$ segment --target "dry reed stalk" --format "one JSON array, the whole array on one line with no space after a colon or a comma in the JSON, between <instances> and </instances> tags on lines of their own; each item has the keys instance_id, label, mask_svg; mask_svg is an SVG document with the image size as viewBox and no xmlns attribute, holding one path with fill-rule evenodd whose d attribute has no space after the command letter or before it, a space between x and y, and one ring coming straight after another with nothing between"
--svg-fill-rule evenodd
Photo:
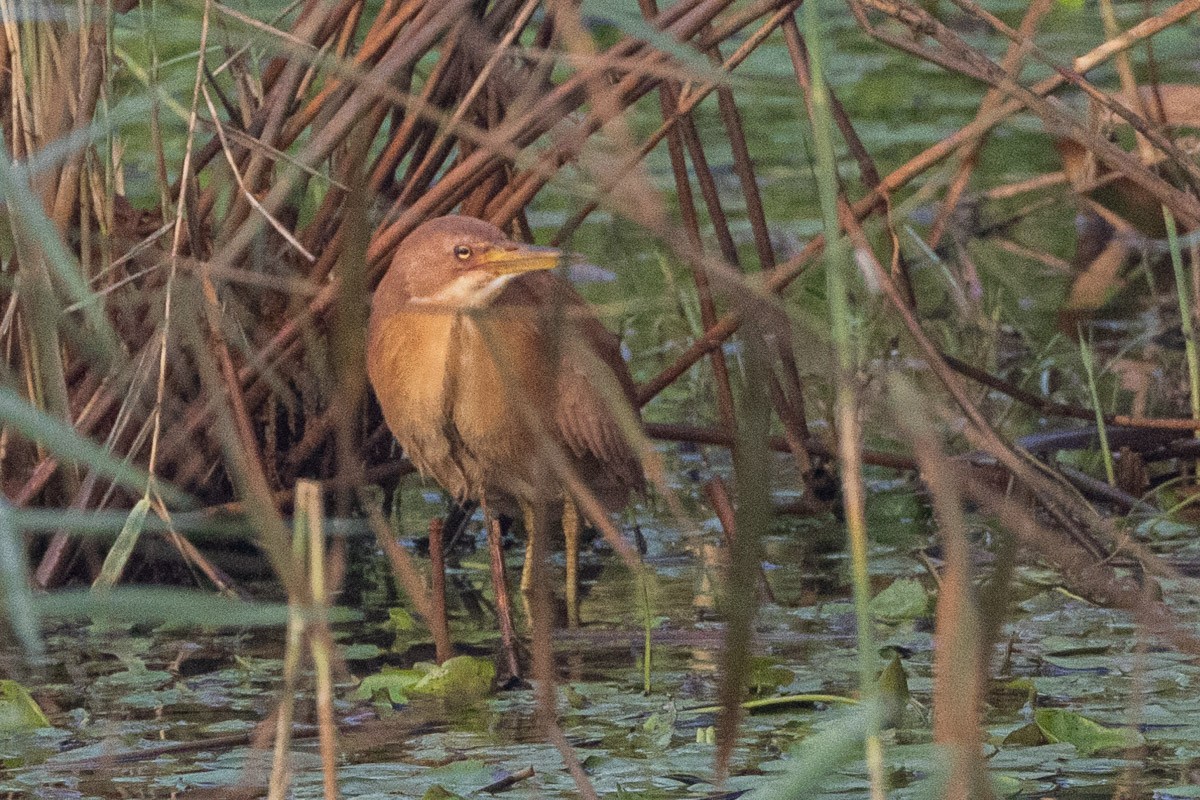
<instances>
[{"instance_id":1,"label":"dry reed stalk","mask_svg":"<svg viewBox=\"0 0 1200 800\"><path fill-rule=\"evenodd\" d=\"M957 171L951 180L942 206L928 236L928 244L934 248L938 246L950 217L955 211L977 163L986 137L981 137L965 148L960 156ZM1053 6L1052 0L1034 0L1026 11L1019 28L1019 35L1023 41L1031 41L1041 20ZM1010 44L1000 65L1007 73L1018 75L1026 54L1016 41ZM983 99L977 117L987 114L1002 101L1003 95L995 89L990 89Z\"/></svg>"},{"instance_id":2,"label":"dry reed stalk","mask_svg":"<svg viewBox=\"0 0 1200 800\"><path fill-rule=\"evenodd\" d=\"M896 423L908 434L934 509L946 561L939 584L935 624L933 711L934 742L943 746L951 759L945 777L945 800L964 800L991 796L981 744L983 740L982 714L986 697L987 664L977 601L974 595L971 552L961 498L959 468L942 453L936 434L920 410L921 401L916 388L894 379L891 386Z\"/></svg>"},{"instance_id":3,"label":"dry reed stalk","mask_svg":"<svg viewBox=\"0 0 1200 800\"><path fill-rule=\"evenodd\" d=\"M675 182L677 199L690 245L699 251L703 249L699 220L690 184L689 174L685 160L680 129L692 126L691 120L681 116L668 137L667 141ZM723 350L715 349L709 355L717 389L717 407L722 426L732 432L736 425L733 394L728 368ZM702 267L693 263L691 267L699 301L702 326L709 328L716 322L717 310L708 275ZM665 85L660 88L660 98L664 121L670 118L674 107L678 106L677 90L673 87ZM707 202L711 200L710 192L711 182L706 182L704 194ZM648 0L643 0L648 17L653 7ZM701 175L701 165L696 163L696 173ZM708 174L707 165L704 165L704 174Z\"/></svg>"},{"instance_id":4,"label":"dry reed stalk","mask_svg":"<svg viewBox=\"0 0 1200 800\"><path fill-rule=\"evenodd\" d=\"M241 507L255 518L289 595L305 597L303 581L289 566L278 505L296 478L308 474L344 489L379 471L390 438L358 402L362 378L352 344L355 313L401 239L429 216L465 208L512 230L528 231L527 208L548 183L571 169L588 176L587 197L554 237L564 241L597 209L616 210L658 236L694 272L705 332L671 365L641 388L646 402L706 356L716 374L722 430L648 425L654 436L731 445L739 420L721 344L768 301L745 286L731 222L694 111L713 93L767 292L781 293L825 246L819 237L783 263L778 262L738 104L738 88L700 75L688 82L688 66L630 35L598 50L574 7L565 3L503 0L478 13L466 1L391 0L372 18L363 2L308 0L295 18L278 26L227 19L255 30L272 58L260 80L234 40L224 65L197 72L190 135L207 136L170 186L160 177L164 212L177 212L169 268L161 242L163 219L121 219L113 195L123 166L114 149L80 148L35 181L42 208L60 234L78 234L84 272L102 299L65 315L61 282L37 240L25 234L17 254L22 283L3 340L30 396L85 436L110 437L111 449L213 503L244 495ZM993 87L976 120L883 178L834 97L833 114L868 190L843 212L843 228L865 252L861 221L889 208L890 196L955 152L968 164L986 133L1024 108L1031 108L1100 154L1105 162L1170 204L1183 219L1200 220L1196 202L1041 99L1067 85L1096 94L1078 75L1200 9L1200 0L1184 1L1107 42L1066 70L1029 88L1016 83L1016 54L1032 34L1033 10L1015 33L963 0L1015 44L998 66L904 2L871 1L870 6L934 33L938 48L882 38ZM56 137L85 131L112 90L103 18L69 31L47 24L27 41L16 24L6 25L0 55L8 67L2 123L12 155L33 158ZM731 72L780 27L795 69L798 96L807 89L804 47L793 17L797 0L680 0L660 10L644 2L645 19L700 58ZM906 275L876 262L865 265L879 274L889 301L988 451L1000 457L1084 541L1103 524L1061 481L1023 460L983 419L954 368L921 333ZM88 471L76 477L47 452L18 457L5 448L4 475L21 470L13 496L20 504L51 502L83 508L129 500ZM805 428L804 388L789 348L779 345L763 375L785 434L761 445L793 454L803 474L821 449ZM435 616L424 578L372 509L372 521L400 583L422 615ZM642 164L665 139L683 219L683 233L668 231L668 215ZM121 399L142 394L137 365L150 358L161 365L153 433L138 416L147 408ZM91 365L83 347L101 318L129 347L111 349L111 375ZM630 110L657 89L662 124L641 139L623 126ZM534 670L543 688L554 683L546 621L535 625ZM47 585L61 579L68 553L57 546L44 562ZM1178 157L1173 145L1144 119L1130 119L1162 153ZM865 461L905 470L912 459L864 452ZM310 381L320 363L349 365L329 383ZM968 377L1016 395L1017 388L977 370ZM721 746L726 756L737 716L726 711ZM548 737L565 744L542 695ZM166 311L168 298L188 291L200 299ZM966 187L966 166L949 190L951 201ZM1148 427L1175 427L1182 420L1132 420ZM788 342L793 334L781 322L771 333ZM737 688L729 683L723 697L729 710ZM303 420L283 435L287 417ZM152 146L165 154L160 129Z\"/></svg>"},{"instance_id":5,"label":"dry reed stalk","mask_svg":"<svg viewBox=\"0 0 1200 800\"><path fill-rule=\"evenodd\" d=\"M314 667L320 755L322 763L324 800L335 800L339 797L337 764L338 760L337 723L334 706L333 665L336 653L334 641L328 619L329 591L326 573L326 555L323 502L319 485L310 481L301 481L297 486L296 503L297 519L304 522L304 533L307 538L308 572L311 602L308 608L311 620L308 626L310 649Z\"/></svg>"},{"instance_id":6,"label":"dry reed stalk","mask_svg":"<svg viewBox=\"0 0 1200 800\"><path fill-rule=\"evenodd\" d=\"M318 304L314 310L315 311L323 311L323 308L328 307L328 302L331 298L331 294L327 293L326 294L318 296ZM300 330L300 326L292 326L292 330L296 331ZM277 337L276 341L281 341ZM192 419L197 419L193 415ZM327 254L330 251L326 251Z\"/></svg>"},{"instance_id":7,"label":"dry reed stalk","mask_svg":"<svg viewBox=\"0 0 1200 800\"><path fill-rule=\"evenodd\" d=\"M1010 99L989 114L983 115L897 168L872 189L870 193L853 204L853 216L860 221L873 213L890 195L1022 109L1023 103ZM1131 28L1118 38L1104 43L1075 61L1076 72L1085 72L1169 27L1179 23L1200 10L1200 0L1183 0L1160 13ZM639 388L639 399L644 405L702 358L736 332L743 321L736 312L729 312L709 329L670 365ZM825 244L823 236L816 236L803 249L773 272L767 282L767 288L775 292L782 291L807 268L812 259L821 253ZM1069 82L1061 75L1053 75L1034 85L1030 91L1036 96L1047 96Z\"/></svg>"}]
</instances>

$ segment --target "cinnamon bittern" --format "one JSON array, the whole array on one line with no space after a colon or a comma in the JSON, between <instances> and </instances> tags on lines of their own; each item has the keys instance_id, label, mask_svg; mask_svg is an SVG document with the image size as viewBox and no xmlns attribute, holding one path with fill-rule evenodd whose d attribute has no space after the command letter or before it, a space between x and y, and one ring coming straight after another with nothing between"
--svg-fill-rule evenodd
<instances>
[{"instance_id":1,"label":"cinnamon bittern","mask_svg":"<svg viewBox=\"0 0 1200 800\"><path fill-rule=\"evenodd\" d=\"M423 223L402 242L373 298L367 346L368 374L389 428L419 472L435 480L458 500L479 500L490 514L524 511L527 529L539 513L546 519L561 510L567 545L567 604L569 620L577 621L578 520L564 476L573 475L611 512L625 507L631 493L645 488L639 459L623 432L619 419L636 420L635 388L615 337L564 277L549 271L561 262L560 251L517 243L492 224L470 217L446 216ZM522 590L528 592L534 533L529 529Z\"/></svg>"}]
</instances>

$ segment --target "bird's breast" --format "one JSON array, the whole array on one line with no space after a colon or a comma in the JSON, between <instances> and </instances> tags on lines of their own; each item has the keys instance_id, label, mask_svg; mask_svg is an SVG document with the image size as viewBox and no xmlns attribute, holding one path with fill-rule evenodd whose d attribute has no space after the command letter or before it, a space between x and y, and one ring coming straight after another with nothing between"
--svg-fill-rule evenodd
<instances>
[{"instance_id":1,"label":"bird's breast","mask_svg":"<svg viewBox=\"0 0 1200 800\"><path fill-rule=\"evenodd\" d=\"M372 326L368 351L368 373L387 421L393 431L424 423L440 414L445 390L445 374L455 323L454 315L437 313L403 312L394 314Z\"/></svg>"},{"instance_id":2,"label":"bird's breast","mask_svg":"<svg viewBox=\"0 0 1200 800\"><path fill-rule=\"evenodd\" d=\"M458 497L477 497L493 490L524 495L527 483L540 481L532 455L537 449L533 442L539 410L548 407L549 390L536 364L537 346L522 326L450 313L415 309L398 312L385 319L373 321L368 352L368 372L389 428L416 466Z\"/></svg>"}]
</instances>

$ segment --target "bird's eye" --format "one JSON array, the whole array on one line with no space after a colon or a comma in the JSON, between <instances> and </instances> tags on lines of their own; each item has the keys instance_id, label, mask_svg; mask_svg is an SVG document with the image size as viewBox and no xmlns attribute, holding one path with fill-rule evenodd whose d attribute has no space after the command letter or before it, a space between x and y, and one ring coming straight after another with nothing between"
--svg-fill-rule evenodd
<instances>
[{"instance_id":1,"label":"bird's eye","mask_svg":"<svg viewBox=\"0 0 1200 800\"><path fill-rule=\"evenodd\" d=\"M459 245L454 248L454 253L457 258L461 260L466 260L470 258L472 254L472 251L470 247L465 245Z\"/></svg>"}]
</instances>

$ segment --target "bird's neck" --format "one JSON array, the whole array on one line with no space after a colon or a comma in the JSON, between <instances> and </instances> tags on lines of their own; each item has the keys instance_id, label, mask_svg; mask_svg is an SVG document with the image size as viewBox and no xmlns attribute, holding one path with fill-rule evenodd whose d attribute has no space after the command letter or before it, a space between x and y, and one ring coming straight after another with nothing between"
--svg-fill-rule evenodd
<instances>
[{"instance_id":1,"label":"bird's neck","mask_svg":"<svg viewBox=\"0 0 1200 800\"><path fill-rule=\"evenodd\" d=\"M510 274L497 276L478 271L472 271L459 276L431 295L411 298L408 303L415 306L424 306L463 312L480 310L490 305L516 275Z\"/></svg>"}]
</instances>

